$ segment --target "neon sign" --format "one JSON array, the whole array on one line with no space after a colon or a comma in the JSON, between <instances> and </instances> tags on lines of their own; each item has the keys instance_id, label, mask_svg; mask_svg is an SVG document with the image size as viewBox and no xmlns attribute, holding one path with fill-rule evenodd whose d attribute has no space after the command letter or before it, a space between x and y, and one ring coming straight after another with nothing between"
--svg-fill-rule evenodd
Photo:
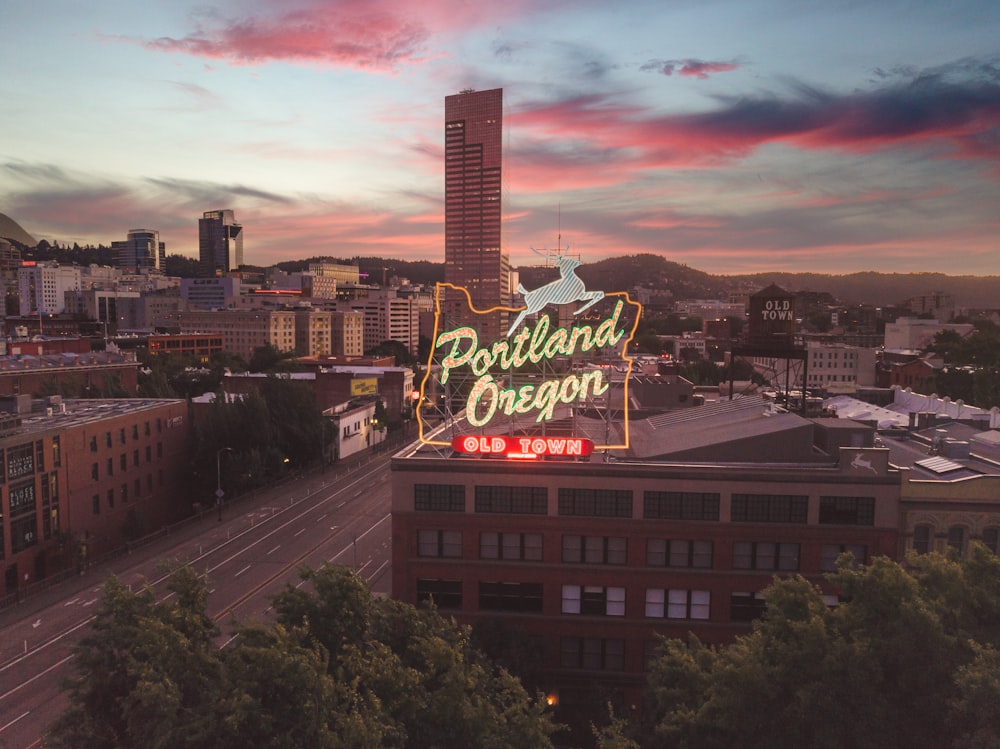
<instances>
[{"instance_id":1,"label":"neon sign","mask_svg":"<svg viewBox=\"0 0 1000 749\"><path fill-rule=\"evenodd\" d=\"M488 455L492 454L520 458L534 458L539 456L582 457L588 456L593 452L594 444L590 439L559 437L524 437L465 435L460 435L452 438L451 447L457 453Z\"/></svg>"},{"instance_id":2,"label":"neon sign","mask_svg":"<svg viewBox=\"0 0 1000 749\"><path fill-rule=\"evenodd\" d=\"M628 381L633 361L626 355L642 309L624 293L589 292L574 272L580 262L564 257L558 265L561 278L531 291L518 287L527 305L520 308L496 307L485 310L474 309L468 290L449 284L437 284L435 331L426 375L421 383L420 406L417 411L422 443L453 447L458 452L503 453L507 458L557 454L504 444L503 450L494 449L491 441L476 449L462 450L455 441L424 436L427 416L435 407L442 422L451 422L457 416L470 427L485 428L493 422L527 419L539 425L569 415L572 409L608 409L611 402L611 378L614 370L624 375L620 382L624 401L619 407L623 417L622 444L590 445L589 450L628 448ZM445 327L442 309L445 288L463 293L472 316L511 313L512 325L495 340L482 340L476 325L466 323L453 327ZM570 313L575 316L599 303L603 304L590 312L588 319L561 325L547 313L538 314L546 305L567 304L577 301L585 303ZM536 315L538 319L524 323L527 315Z\"/></svg>"}]
</instances>

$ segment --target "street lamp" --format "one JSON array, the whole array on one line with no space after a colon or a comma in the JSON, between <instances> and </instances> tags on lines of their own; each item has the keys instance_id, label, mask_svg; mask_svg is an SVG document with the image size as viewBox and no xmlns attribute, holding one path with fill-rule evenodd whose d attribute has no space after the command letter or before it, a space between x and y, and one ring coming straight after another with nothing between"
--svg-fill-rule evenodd
<instances>
[{"instance_id":1,"label":"street lamp","mask_svg":"<svg viewBox=\"0 0 1000 749\"><path fill-rule=\"evenodd\" d=\"M234 450L230 447L222 447L217 452L217 489L215 494L218 511L218 521L222 522L222 503L224 495L221 485L221 454L224 452L231 452Z\"/></svg>"}]
</instances>

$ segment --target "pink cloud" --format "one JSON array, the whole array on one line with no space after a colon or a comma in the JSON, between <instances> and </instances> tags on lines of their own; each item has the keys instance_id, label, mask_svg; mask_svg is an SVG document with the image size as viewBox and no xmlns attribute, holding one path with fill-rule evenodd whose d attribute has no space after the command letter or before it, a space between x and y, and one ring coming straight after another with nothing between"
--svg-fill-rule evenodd
<instances>
[{"instance_id":1,"label":"pink cloud","mask_svg":"<svg viewBox=\"0 0 1000 749\"><path fill-rule=\"evenodd\" d=\"M335 2L304 0L275 14L230 18L213 16L182 38L166 37L141 42L150 49L184 54L241 65L263 64L277 61L387 72L405 64L423 61L428 40L435 34L493 24L523 11L527 3L517 1L495 5L455 1L427 4L418 8L406 0L339 0Z\"/></svg>"},{"instance_id":2,"label":"pink cloud","mask_svg":"<svg viewBox=\"0 0 1000 749\"><path fill-rule=\"evenodd\" d=\"M642 70L656 70L666 76L671 76L676 73L681 76L706 79L712 74L737 70L741 66L732 62L704 61L696 59L681 59L683 60L651 61L643 65Z\"/></svg>"}]
</instances>

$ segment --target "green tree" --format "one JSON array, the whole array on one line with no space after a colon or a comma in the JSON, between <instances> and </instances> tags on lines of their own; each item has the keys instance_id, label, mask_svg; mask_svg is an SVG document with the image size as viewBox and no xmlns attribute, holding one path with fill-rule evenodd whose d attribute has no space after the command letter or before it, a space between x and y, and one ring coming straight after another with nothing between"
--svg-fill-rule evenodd
<instances>
[{"instance_id":1,"label":"green tree","mask_svg":"<svg viewBox=\"0 0 1000 749\"><path fill-rule=\"evenodd\" d=\"M749 634L727 647L711 648L697 642L664 641L649 678L655 740L672 747L809 747L816 748L901 746L931 749L996 746L1000 736L996 707L977 710L1000 692L996 676L996 641L1000 634L1000 560L978 545L966 560L930 555L909 558L905 567L886 558L875 559L870 566L855 567L845 557L832 577L843 602L830 609L816 587L800 577L777 579L765 592L768 609Z\"/></svg>"},{"instance_id":2,"label":"green tree","mask_svg":"<svg viewBox=\"0 0 1000 749\"><path fill-rule=\"evenodd\" d=\"M168 583L177 598L157 602L149 589L133 594L114 577L105 584L102 603L93 624L93 631L75 649L75 675L65 683L70 693L70 706L47 731L46 746L76 749L101 748L212 747L213 725L222 718L216 712L221 673L213 638L218 632L204 611L207 591L190 568L180 568Z\"/></svg>"},{"instance_id":3,"label":"green tree","mask_svg":"<svg viewBox=\"0 0 1000 749\"><path fill-rule=\"evenodd\" d=\"M326 565L318 570L304 569L302 575L314 592L290 586L273 601L281 625L305 630L311 643L322 645L331 655L331 670L338 682L357 684L364 704L380 706L380 723L407 737L405 743L384 745L422 747L548 747L554 728L541 695L531 699L519 681L503 668L497 668L471 646L468 631L441 617L433 610L420 610L393 600L373 599L365 583L351 570Z\"/></svg>"}]
</instances>

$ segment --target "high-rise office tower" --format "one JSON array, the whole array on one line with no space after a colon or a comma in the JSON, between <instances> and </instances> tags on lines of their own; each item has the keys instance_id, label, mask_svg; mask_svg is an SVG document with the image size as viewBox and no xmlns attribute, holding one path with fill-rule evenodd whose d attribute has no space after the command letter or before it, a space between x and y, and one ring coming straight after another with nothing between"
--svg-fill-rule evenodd
<instances>
[{"instance_id":1,"label":"high-rise office tower","mask_svg":"<svg viewBox=\"0 0 1000 749\"><path fill-rule=\"evenodd\" d=\"M129 230L126 241L112 241L112 248L115 252L117 267L127 273L141 273L145 272L162 273L164 269L165 259L165 244L159 240L159 234L157 230L137 229Z\"/></svg>"},{"instance_id":2,"label":"high-rise office tower","mask_svg":"<svg viewBox=\"0 0 1000 749\"><path fill-rule=\"evenodd\" d=\"M225 210L207 211L199 221L199 256L203 275L207 277L218 276L237 269L243 264L243 237L242 226L236 223L233 210Z\"/></svg>"},{"instance_id":3,"label":"high-rise office tower","mask_svg":"<svg viewBox=\"0 0 1000 749\"><path fill-rule=\"evenodd\" d=\"M483 91L466 90L445 99L445 281L468 290L474 307L480 310L510 304L510 259L501 246L502 190L502 88ZM481 337L494 340L506 332L506 312L475 318L475 324ZM463 295L447 294L445 301L445 313L454 322L471 322Z\"/></svg>"}]
</instances>

